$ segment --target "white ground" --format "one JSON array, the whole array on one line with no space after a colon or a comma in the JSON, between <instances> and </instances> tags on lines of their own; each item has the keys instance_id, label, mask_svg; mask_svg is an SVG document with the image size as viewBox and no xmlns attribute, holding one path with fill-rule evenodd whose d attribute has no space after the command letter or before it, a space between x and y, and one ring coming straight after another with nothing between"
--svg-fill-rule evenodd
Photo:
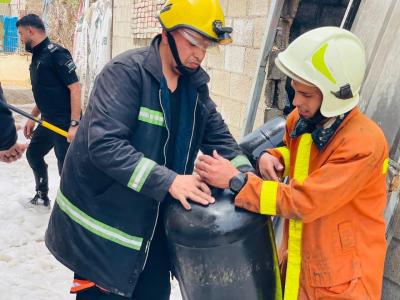
<instances>
[{"instance_id":1,"label":"white ground","mask_svg":"<svg viewBox=\"0 0 400 300\"><path fill-rule=\"evenodd\" d=\"M29 299L36 300L60 300L75 299L69 293L72 277L72 272L59 263L49 252L44 243L44 235L47 225L50 211L44 208L38 210L24 207L21 202L30 200L34 193L34 179L30 168L25 157L23 159L11 164L0 163L0 299L17 300ZM50 189L49 196L54 201L59 182L56 159L52 150L46 159L49 166ZM171 300L180 300L181 298L177 282L173 280ZM19 136L19 142L27 142L20 131Z\"/></svg>"}]
</instances>

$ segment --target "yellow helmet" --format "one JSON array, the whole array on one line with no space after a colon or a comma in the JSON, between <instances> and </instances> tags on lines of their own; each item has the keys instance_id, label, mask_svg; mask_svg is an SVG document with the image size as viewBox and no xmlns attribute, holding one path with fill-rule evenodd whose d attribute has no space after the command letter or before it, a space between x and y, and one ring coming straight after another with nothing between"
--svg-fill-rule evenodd
<instances>
[{"instance_id":1,"label":"yellow helmet","mask_svg":"<svg viewBox=\"0 0 400 300\"><path fill-rule=\"evenodd\" d=\"M364 47L360 40L352 32L336 27L322 27L307 32L300 36L291 43L286 50L280 53L276 59L275 62L279 69L289 77L308 85L313 85L319 88L323 95L322 104L320 110L321 114L326 117L338 116L351 110L358 104L360 96L359 95L366 67L366 59Z\"/></svg>"},{"instance_id":2,"label":"yellow helmet","mask_svg":"<svg viewBox=\"0 0 400 300\"><path fill-rule=\"evenodd\" d=\"M209 39L220 44L228 44L232 42L230 34L232 31L232 27L225 27L225 20L224 15L218 0L168 0L159 13L158 18L163 28L169 32L181 28L187 28L197 32Z\"/></svg>"}]
</instances>

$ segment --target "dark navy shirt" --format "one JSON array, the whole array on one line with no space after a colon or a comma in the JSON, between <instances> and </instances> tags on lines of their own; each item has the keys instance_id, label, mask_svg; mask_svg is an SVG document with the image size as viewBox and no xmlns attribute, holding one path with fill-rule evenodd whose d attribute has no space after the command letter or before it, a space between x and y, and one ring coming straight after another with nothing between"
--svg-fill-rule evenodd
<instances>
[{"instance_id":1,"label":"dark navy shirt","mask_svg":"<svg viewBox=\"0 0 400 300\"><path fill-rule=\"evenodd\" d=\"M53 122L58 125L69 124L71 112L70 93L68 85L79 81L75 71L76 67L69 51L61 46L50 42L51 41L47 38L33 48L32 62L30 66L30 72L33 94L37 105L41 113L43 119Z\"/></svg>"}]
</instances>

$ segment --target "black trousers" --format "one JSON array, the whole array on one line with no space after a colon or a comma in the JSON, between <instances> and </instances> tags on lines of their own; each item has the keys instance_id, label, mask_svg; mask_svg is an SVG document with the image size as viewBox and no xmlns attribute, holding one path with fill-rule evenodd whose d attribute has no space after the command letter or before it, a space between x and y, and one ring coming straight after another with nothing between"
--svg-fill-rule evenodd
<instances>
[{"instance_id":1,"label":"black trousers","mask_svg":"<svg viewBox=\"0 0 400 300\"><path fill-rule=\"evenodd\" d=\"M60 176L61 174L62 168L69 145L66 138L39 125L33 132L32 139L27 150L26 154L28 162L34 173L36 181L36 190L40 190L44 192L48 192L47 180L48 176L47 169L47 165L44 158L53 147L54 149L58 164L58 169ZM62 129L67 130L66 126L62 126Z\"/></svg>"},{"instance_id":2,"label":"black trousers","mask_svg":"<svg viewBox=\"0 0 400 300\"><path fill-rule=\"evenodd\" d=\"M122 297L118 295L105 292L96 287L93 287L87 290L78 293L75 300L125 300L129 299L136 300L169 300L171 290L170 281L170 264L163 223L161 214L156 228L152 243L151 244L147 262L144 269L140 275L133 294L131 298ZM76 275L74 276L81 279L83 278Z\"/></svg>"}]
</instances>

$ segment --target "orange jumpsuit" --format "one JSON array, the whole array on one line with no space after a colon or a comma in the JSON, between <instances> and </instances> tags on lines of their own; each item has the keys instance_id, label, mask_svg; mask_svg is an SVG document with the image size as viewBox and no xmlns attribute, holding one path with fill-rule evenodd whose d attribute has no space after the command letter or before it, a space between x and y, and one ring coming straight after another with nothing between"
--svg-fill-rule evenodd
<instances>
[{"instance_id":1,"label":"orange jumpsuit","mask_svg":"<svg viewBox=\"0 0 400 300\"><path fill-rule=\"evenodd\" d=\"M268 152L280 159L289 178L289 184L263 180L249 172L247 182L235 200L235 205L251 211L271 215L279 215L285 218L284 238L279 251L279 257L282 272L286 277L285 299L350 299L358 300L371 299L376 300L381 299L381 289L386 248L384 210L386 203L386 174L388 166L388 148L386 140L380 128L356 108L347 116L325 148L319 152L307 133L293 139L289 136L299 118L297 109L288 116L284 147L273 149Z\"/></svg>"}]
</instances>

